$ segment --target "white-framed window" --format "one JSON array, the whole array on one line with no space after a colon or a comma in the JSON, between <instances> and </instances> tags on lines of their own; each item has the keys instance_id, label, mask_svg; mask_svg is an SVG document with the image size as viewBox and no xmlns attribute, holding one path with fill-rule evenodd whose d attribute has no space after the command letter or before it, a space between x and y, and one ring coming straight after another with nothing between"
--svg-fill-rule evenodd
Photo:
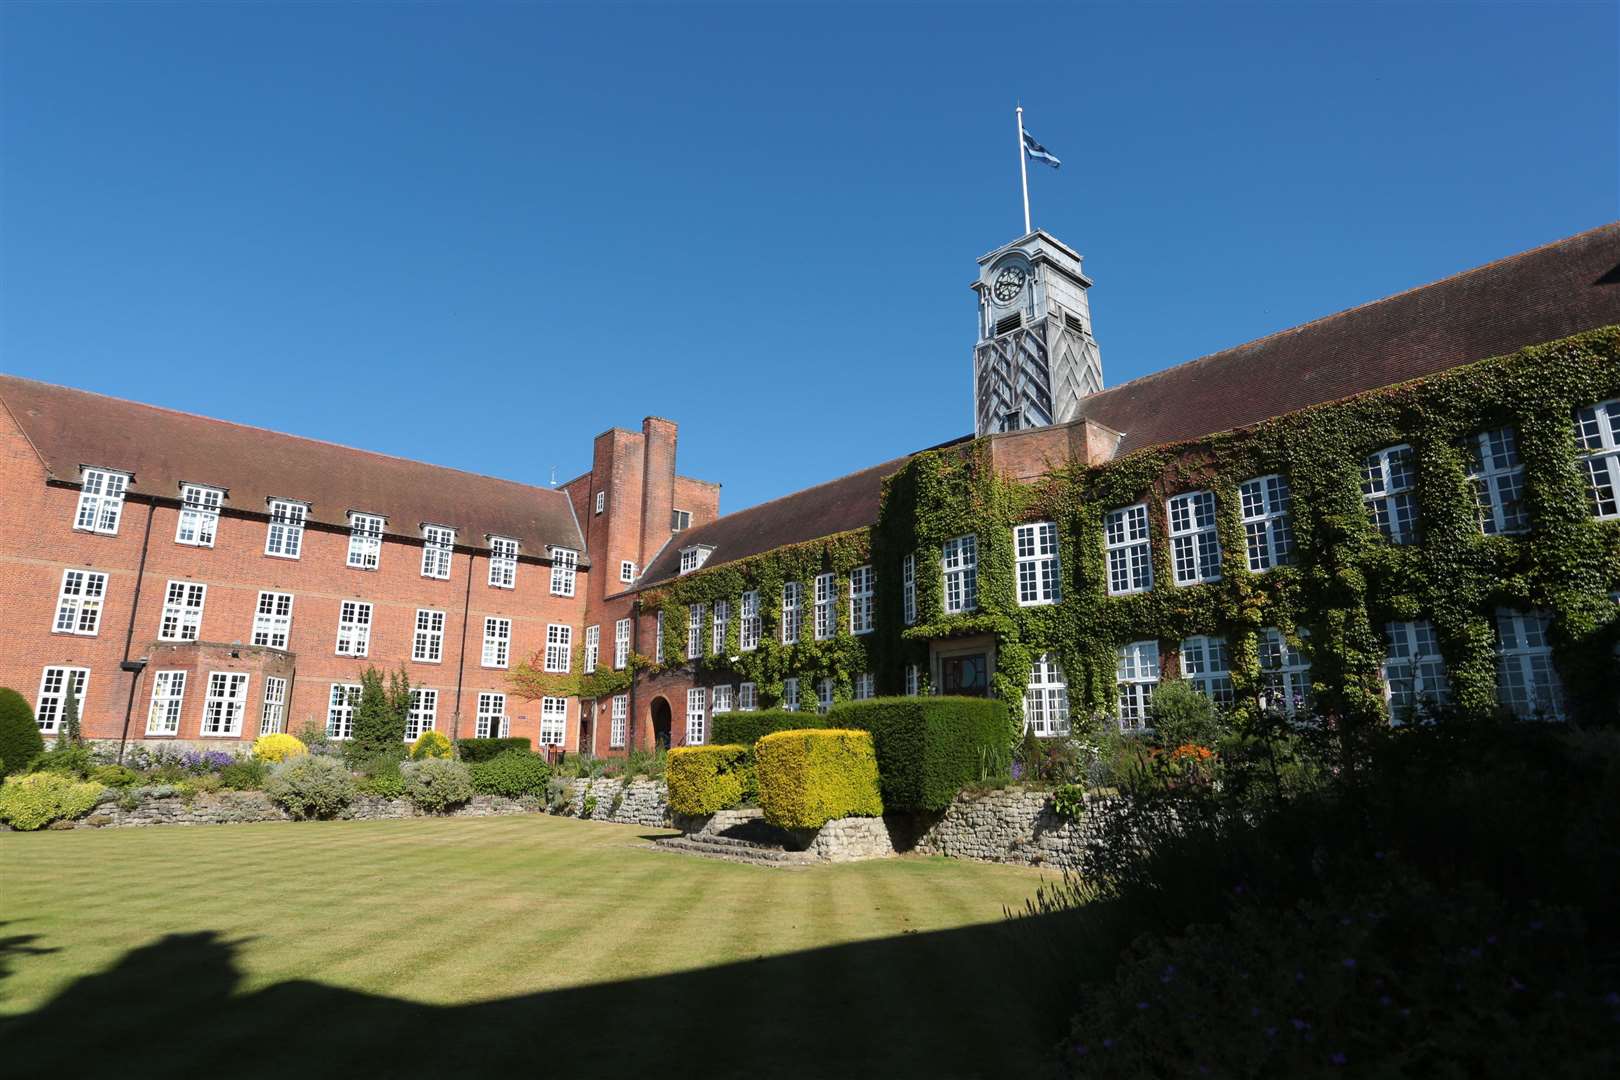
<instances>
[{"instance_id":1,"label":"white-framed window","mask_svg":"<svg viewBox=\"0 0 1620 1080\"><path fill-rule=\"evenodd\" d=\"M786 711L797 711L800 703L800 680L795 677L784 678L781 708Z\"/></svg>"},{"instance_id":2,"label":"white-framed window","mask_svg":"<svg viewBox=\"0 0 1620 1080\"><path fill-rule=\"evenodd\" d=\"M1257 573L1291 562L1294 544L1290 518L1291 492L1286 478L1276 474L1254 478L1241 484L1239 490L1241 513L1245 534L1249 570Z\"/></svg>"},{"instance_id":3,"label":"white-framed window","mask_svg":"<svg viewBox=\"0 0 1620 1080\"><path fill-rule=\"evenodd\" d=\"M340 620L336 643L336 653L343 656L364 657L368 655L373 609L372 604L368 602L345 600L340 604Z\"/></svg>"},{"instance_id":4,"label":"white-framed window","mask_svg":"<svg viewBox=\"0 0 1620 1080\"><path fill-rule=\"evenodd\" d=\"M859 635L871 633L874 628L874 591L873 568L869 565L855 568L851 573L850 582L850 625L852 634Z\"/></svg>"},{"instance_id":5,"label":"white-framed window","mask_svg":"<svg viewBox=\"0 0 1620 1080\"><path fill-rule=\"evenodd\" d=\"M1587 476L1590 502L1593 515L1601 519L1620 518L1620 399L1612 399L1576 410L1575 431L1583 468Z\"/></svg>"},{"instance_id":6,"label":"white-framed window","mask_svg":"<svg viewBox=\"0 0 1620 1080\"><path fill-rule=\"evenodd\" d=\"M271 556L298 560L301 555L302 541L309 508L308 504L291 500L271 499L269 503L269 520L267 528L265 554Z\"/></svg>"},{"instance_id":7,"label":"white-framed window","mask_svg":"<svg viewBox=\"0 0 1620 1080\"><path fill-rule=\"evenodd\" d=\"M1015 526L1013 531L1015 552L1018 596L1020 607L1055 603L1060 600L1060 575L1056 525L1052 522L1036 522Z\"/></svg>"},{"instance_id":8,"label":"white-framed window","mask_svg":"<svg viewBox=\"0 0 1620 1080\"><path fill-rule=\"evenodd\" d=\"M1109 512L1105 520L1105 543L1109 578L1108 591L1109 595L1126 595L1150 590L1152 586L1152 572L1149 533L1148 510L1145 503Z\"/></svg>"},{"instance_id":9,"label":"white-framed window","mask_svg":"<svg viewBox=\"0 0 1620 1080\"><path fill-rule=\"evenodd\" d=\"M260 734L285 733L288 680L283 677L266 676L261 712Z\"/></svg>"},{"instance_id":10,"label":"white-framed window","mask_svg":"<svg viewBox=\"0 0 1620 1080\"><path fill-rule=\"evenodd\" d=\"M623 748L626 744L628 708L628 694L613 696L611 704L610 738L609 745L611 749Z\"/></svg>"},{"instance_id":11,"label":"white-framed window","mask_svg":"<svg viewBox=\"0 0 1620 1080\"><path fill-rule=\"evenodd\" d=\"M125 473L100 468L84 468L81 475L82 483L76 510L74 528L107 535L117 535L124 501L131 476Z\"/></svg>"},{"instance_id":12,"label":"white-framed window","mask_svg":"<svg viewBox=\"0 0 1620 1080\"><path fill-rule=\"evenodd\" d=\"M697 545L680 550L680 559L679 574L686 574L694 571L705 564L713 549L707 546Z\"/></svg>"},{"instance_id":13,"label":"white-framed window","mask_svg":"<svg viewBox=\"0 0 1620 1080\"><path fill-rule=\"evenodd\" d=\"M1369 515L1374 525L1385 537L1398 544L1416 541L1418 518L1417 499L1415 489L1415 464L1413 451L1409 445L1399 444L1371 454L1364 460L1362 490Z\"/></svg>"},{"instance_id":14,"label":"white-framed window","mask_svg":"<svg viewBox=\"0 0 1620 1080\"><path fill-rule=\"evenodd\" d=\"M1516 430L1509 426L1469 436L1467 442L1469 469L1468 478L1474 490L1480 530L1487 535L1525 532L1529 527L1528 509L1523 500L1523 468L1517 447Z\"/></svg>"},{"instance_id":15,"label":"white-framed window","mask_svg":"<svg viewBox=\"0 0 1620 1080\"><path fill-rule=\"evenodd\" d=\"M605 509L605 491L596 491L594 499L594 511L597 515L603 513Z\"/></svg>"},{"instance_id":16,"label":"white-framed window","mask_svg":"<svg viewBox=\"0 0 1620 1080\"><path fill-rule=\"evenodd\" d=\"M1392 724L1400 724L1414 717L1422 706L1447 704L1450 699L1449 680L1434 625L1429 620L1387 622L1383 628L1386 647L1383 675L1387 708Z\"/></svg>"},{"instance_id":17,"label":"white-framed window","mask_svg":"<svg viewBox=\"0 0 1620 1080\"><path fill-rule=\"evenodd\" d=\"M757 648L762 630L762 623L759 607L759 594L757 590L742 592L740 602L741 606L739 632L739 643L740 651L752 651Z\"/></svg>"},{"instance_id":18,"label":"white-framed window","mask_svg":"<svg viewBox=\"0 0 1620 1080\"><path fill-rule=\"evenodd\" d=\"M920 664L906 664L904 674L904 692L906 696L919 696L921 684L920 669Z\"/></svg>"},{"instance_id":19,"label":"white-framed window","mask_svg":"<svg viewBox=\"0 0 1620 1080\"><path fill-rule=\"evenodd\" d=\"M585 673L595 672L599 663L600 635L600 625L593 625L585 629L584 668Z\"/></svg>"},{"instance_id":20,"label":"white-framed window","mask_svg":"<svg viewBox=\"0 0 1620 1080\"><path fill-rule=\"evenodd\" d=\"M1563 690L1554 662L1549 630L1550 618L1545 612L1528 612L1502 608L1495 612L1497 647L1497 690L1499 703L1519 719L1563 719Z\"/></svg>"},{"instance_id":21,"label":"white-framed window","mask_svg":"<svg viewBox=\"0 0 1620 1080\"><path fill-rule=\"evenodd\" d=\"M433 525L423 525L424 543L421 576L442 580L450 578L453 555L455 530L449 527Z\"/></svg>"},{"instance_id":22,"label":"white-framed window","mask_svg":"<svg viewBox=\"0 0 1620 1080\"><path fill-rule=\"evenodd\" d=\"M352 737L354 713L362 692L362 685L355 683L333 683L330 688L326 732L327 737L335 739L347 739Z\"/></svg>"},{"instance_id":23,"label":"white-framed window","mask_svg":"<svg viewBox=\"0 0 1620 1080\"><path fill-rule=\"evenodd\" d=\"M71 686L78 703L78 713L82 721L85 711L86 691L90 669L85 667L59 666L48 666L43 669L40 690L36 701L35 714L36 724L40 731L47 734L56 732L60 724L69 686Z\"/></svg>"},{"instance_id":24,"label":"white-framed window","mask_svg":"<svg viewBox=\"0 0 1620 1080\"><path fill-rule=\"evenodd\" d=\"M713 608L711 634L711 652L716 655L722 655L725 650L725 640L729 630L730 612L730 604L728 600L721 599L714 602Z\"/></svg>"},{"instance_id":25,"label":"white-framed window","mask_svg":"<svg viewBox=\"0 0 1620 1080\"><path fill-rule=\"evenodd\" d=\"M620 573L619 578L622 583L633 583L636 577L636 565L633 561L623 560L620 565Z\"/></svg>"},{"instance_id":26,"label":"white-framed window","mask_svg":"<svg viewBox=\"0 0 1620 1080\"><path fill-rule=\"evenodd\" d=\"M814 636L816 640L824 640L832 638L836 631L836 577L832 572L815 575L813 584L814 590Z\"/></svg>"},{"instance_id":27,"label":"white-framed window","mask_svg":"<svg viewBox=\"0 0 1620 1080\"><path fill-rule=\"evenodd\" d=\"M1148 640L1130 643L1119 647L1117 653L1116 685L1118 698L1117 718L1122 732L1140 732L1149 727L1151 719L1151 701L1160 677L1159 650L1158 641Z\"/></svg>"},{"instance_id":28,"label":"white-framed window","mask_svg":"<svg viewBox=\"0 0 1620 1080\"><path fill-rule=\"evenodd\" d=\"M266 646L279 649L287 649L290 636L290 627L293 604L293 594L273 591L262 591L258 594L251 643L256 646Z\"/></svg>"},{"instance_id":29,"label":"white-framed window","mask_svg":"<svg viewBox=\"0 0 1620 1080\"><path fill-rule=\"evenodd\" d=\"M547 629L544 662L544 670L548 672L567 673L571 672L571 626L566 624L548 624Z\"/></svg>"},{"instance_id":30,"label":"white-framed window","mask_svg":"<svg viewBox=\"0 0 1620 1080\"><path fill-rule=\"evenodd\" d=\"M241 734L247 698L248 673L210 672L208 680L201 730L201 736L237 736Z\"/></svg>"},{"instance_id":31,"label":"white-framed window","mask_svg":"<svg viewBox=\"0 0 1620 1080\"><path fill-rule=\"evenodd\" d=\"M181 484L181 510L178 518L175 542L182 545L208 547L214 546L224 494L223 489L193 484Z\"/></svg>"},{"instance_id":32,"label":"white-framed window","mask_svg":"<svg viewBox=\"0 0 1620 1080\"><path fill-rule=\"evenodd\" d=\"M167 584L165 601L161 617L159 639L169 641L193 641L199 638L207 585L195 582L170 580Z\"/></svg>"},{"instance_id":33,"label":"white-framed window","mask_svg":"<svg viewBox=\"0 0 1620 1080\"><path fill-rule=\"evenodd\" d=\"M875 679L873 673L865 672L854 675L852 695L855 700L862 700L875 697Z\"/></svg>"},{"instance_id":34,"label":"white-framed window","mask_svg":"<svg viewBox=\"0 0 1620 1080\"><path fill-rule=\"evenodd\" d=\"M795 644L799 641L802 625L802 610L801 606L802 588L800 582L790 581L783 584L781 615L781 640L783 644Z\"/></svg>"},{"instance_id":35,"label":"white-framed window","mask_svg":"<svg viewBox=\"0 0 1620 1080\"><path fill-rule=\"evenodd\" d=\"M829 713L834 701L834 683L832 677L822 677L816 681L817 705L817 713L824 714Z\"/></svg>"},{"instance_id":36,"label":"white-framed window","mask_svg":"<svg viewBox=\"0 0 1620 1080\"><path fill-rule=\"evenodd\" d=\"M1259 632L1258 647L1262 691L1261 704L1263 708L1278 711L1290 717L1308 713L1311 695L1310 664L1301 646L1289 642L1278 628L1265 628ZM1303 640L1309 637L1302 628L1297 635Z\"/></svg>"},{"instance_id":37,"label":"white-framed window","mask_svg":"<svg viewBox=\"0 0 1620 1080\"><path fill-rule=\"evenodd\" d=\"M553 697L547 696L542 698L539 740L541 745L561 747L565 745L567 722L567 699L562 697Z\"/></svg>"},{"instance_id":38,"label":"white-framed window","mask_svg":"<svg viewBox=\"0 0 1620 1080\"><path fill-rule=\"evenodd\" d=\"M723 684L712 687L712 705L711 710L714 715L733 711L734 698L733 687L728 684Z\"/></svg>"},{"instance_id":39,"label":"white-framed window","mask_svg":"<svg viewBox=\"0 0 1620 1080\"><path fill-rule=\"evenodd\" d=\"M1221 551L1216 531L1216 498L1212 491L1197 491L1176 495L1167 501L1167 511L1175 585L1187 585L1221 580Z\"/></svg>"},{"instance_id":40,"label":"white-framed window","mask_svg":"<svg viewBox=\"0 0 1620 1080\"><path fill-rule=\"evenodd\" d=\"M688 689L685 723L685 745L702 745L706 738L706 688L699 688Z\"/></svg>"},{"instance_id":41,"label":"white-framed window","mask_svg":"<svg viewBox=\"0 0 1620 1080\"><path fill-rule=\"evenodd\" d=\"M187 674L184 670L165 670L155 672L153 678L153 690L150 703L145 734L149 736L171 736L178 735L182 711Z\"/></svg>"},{"instance_id":42,"label":"white-framed window","mask_svg":"<svg viewBox=\"0 0 1620 1080\"><path fill-rule=\"evenodd\" d=\"M484 667L508 668L512 624L509 618L487 616L484 621L484 633L481 662Z\"/></svg>"},{"instance_id":43,"label":"white-framed window","mask_svg":"<svg viewBox=\"0 0 1620 1080\"><path fill-rule=\"evenodd\" d=\"M346 561L348 567L374 571L379 567L382 544L382 536L385 519L381 516L350 511L349 516L351 526Z\"/></svg>"},{"instance_id":44,"label":"white-framed window","mask_svg":"<svg viewBox=\"0 0 1620 1080\"><path fill-rule=\"evenodd\" d=\"M572 597L575 593L576 576L578 560L578 551L553 546L550 550L551 562L551 572L550 589L551 595L567 597Z\"/></svg>"},{"instance_id":45,"label":"white-framed window","mask_svg":"<svg viewBox=\"0 0 1620 1080\"><path fill-rule=\"evenodd\" d=\"M519 541L511 538L490 536L490 560L488 576L488 584L492 587L510 589L515 588L515 579L518 560ZM553 579L553 591L555 591L555 564L554 562ZM570 591L567 595L572 595L572 583L570 578Z\"/></svg>"},{"instance_id":46,"label":"white-framed window","mask_svg":"<svg viewBox=\"0 0 1620 1080\"><path fill-rule=\"evenodd\" d=\"M705 611L705 605L700 603L691 605L689 609L688 632L686 655L688 659L696 659L702 655L702 633Z\"/></svg>"},{"instance_id":47,"label":"white-framed window","mask_svg":"<svg viewBox=\"0 0 1620 1080\"><path fill-rule=\"evenodd\" d=\"M490 738L505 737L509 736L509 719L506 713L506 694L498 692L479 692L475 717L475 736L481 738Z\"/></svg>"},{"instance_id":48,"label":"white-framed window","mask_svg":"<svg viewBox=\"0 0 1620 1080\"><path fill-rule=\"evenodd\" d=\"M904 624L909 626L915 624L917 619L916 563L915 554L907 554L902 562L902 612Z\"/></svg>"},{"instance_id":49,"label":"white-framed window","mask_svg":"<svg viewBox=\"0 0 1620 1080\"><path fill-rule=\"evenodd\" d=\"M105 596L108 577L106 573L85 570L69 569L64 571L52 632L86 636L97 636Z\"/></svg>"},{"instance_id":50,"label":"white-framed window","mask_svg":"<svg viewBox=\"0 0 1620 1080\"><path fill-rule=\"evenodd\" d=\"M755 711L758 706L758 696L756 683L751 682L741 682L738 687L737 704L738 711Z\"/></svg>"},{"instance_id":51,"label":"white-framed window","mask_svg":"<svg viewBox=\"0 0 1620 1080\"><path fill-rule=\"evenodd\" d=\"M413 742L427 731L434 730L436 726L436 715L439 691L431 688L413 687L411 691L411 700L408 712L404 738L405 742Z\"/></svg>"},{"instance_id":52,"label":"white-framed window","mask_svg":"<svg viewBox=\"0 0 1620 1080\"><path fill-rule=\"evenodd\" d=\"M1041 737L1067 736L1070 732L1069 704L1067 686L1064 674L1055 653L1046 652L1037 658L1031 672L1024 699L1025 730Z\"/></svg>"},{"instance_id":53,"label":"white-framed window","mask_svg":"<svg viewBox=\"0 0 1620 1080\"><path fill-rule=\"evenodd\" d=\"M965 535L946 540L942 547L942 569L944 581L944 609L946 613L962 613L974 611L977 605L977 541L975 535Z\"/></svg>"},{"instance_id":54,"label":"white-framed window","mask_svg":"<svg viewBox=\"0 0 1620 1080\"><path fill-rule=\"evenodd\" d=\"M428 609L418 609L416 613L412 657L413 661L436 663L442 661L445 612Z\"/></svg>"},{"instance_id":55,"label":"white-framed window","mask_svg":"<svg viewBox=\"0 0 1620 1080\"><path fill-rule=\"evenodd\" d=\"M1221 708L1235 705L1236 696L1231 676L1231 654L1226 637L1198 635L1181 640L1179 648L1181 674L1195 689Z\"/></svg>"},{"instance_id":56,"label":"white-framed window","mask_svg":"<svg viewBox=\"0 0 1620 1080\"><path fill-rule=\"evenodd\" d=\"M673 509L671 516L671 532L680 532L690 527L691 523L691 515L689 511L678 509Z\"/></svg>"},{"instance_id":57,"label":"white-framed window","mask_svg":"<svg viewBox=\"0 0 1620 1080\"><path fill-rule=\"evenodd\" d=\"M613 665L615 670L623 670L628 664L630 645L631 620L627 618L615 621L614 650L614 660ZM659 656L658 662L662 662Z\"/></svg>"}]
</instances>

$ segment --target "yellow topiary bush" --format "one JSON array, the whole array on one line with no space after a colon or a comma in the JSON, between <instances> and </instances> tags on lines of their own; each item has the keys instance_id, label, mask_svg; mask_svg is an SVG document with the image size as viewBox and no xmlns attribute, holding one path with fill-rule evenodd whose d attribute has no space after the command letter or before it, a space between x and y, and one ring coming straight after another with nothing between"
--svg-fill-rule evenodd
<instances>
[{"instance_id":1,"label":"yellow topiary bush","mask_svg":"<svg viewBox=\"0 0 1620 1080\"><path fill-rule=\"evenodd\" d=\"M665 773L668 786L670 807L676 814L702 816L738 806L753 789L752 769L748 763L749 749L742 744L682 747L669 750Z\"/></svg>"},{"instance_id":2,"label":"yellow topiary bush","mask_svg":"<svg viewBox=\"0 0 1620 1080\"><path fill-rule=\"evenodd\" d=\"M103 791L103 785L52 772L41 772L7 778L0 786L0 819L20 831L37 830L58 820L78 818L95 806Z\"/></svg>"},{"instance_id":3,"label":"yellow topiary bush","mask_svg":"<svg viewBox=\"0 0 1620 1080\"><path fill-rule=\"evenodd\" d=\"M411 745L410 756L412 760L422 760L431 758L448 759L453 756L453 748L449 738L435 730L430 729L422 733Z\"/></svg>"},{"instance_id":4,"label":"yellow topiary bush","mask_svg":"<svg viewBox=\"0 0 1620 1080\"><path fill-rule=\"evenodd\" d=\"M257 760L274 764L309 753L306 746L298 737L286 734L268 734L259 736L253 744L252 753Z\"/></svg>"},{"instance_id":5,"label":"yellow topiary bush","mask_svg":"<svg viewBox=\"0 0 1620 1080\"><path fill-rule=\"evenodd\" d=\"M755 746L760 805L767 820L781 828L817 829L829 820L850 816L879 816L883 811L875 749L871 732L843 729L782 731L762 737Z\"/></svg>"}]
</instances>

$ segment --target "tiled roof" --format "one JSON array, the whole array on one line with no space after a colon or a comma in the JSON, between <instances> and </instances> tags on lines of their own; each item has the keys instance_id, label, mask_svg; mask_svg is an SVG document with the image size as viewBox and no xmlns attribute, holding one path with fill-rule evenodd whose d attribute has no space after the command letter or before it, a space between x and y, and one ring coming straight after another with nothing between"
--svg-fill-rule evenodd
<instances>
[{"instance_id":1,"label":"tiled roof","mask_svg":"<svg viewBox=\"0 0 1620 1080\"><path fill-rule=\"evenodd\" d=\"M585 548L567 496L561 491L527 485L0 374L0 398L39 453L51 478L78 484L81 465L100 466L134 473L131 495L178 499L181 481L227 488L226 508L264 514L271 496L309 502L311 521L347 528L350 510L385 516L387 534L419 538L423 522L455 527L458 543L482 547L488 534L517 538L525 555L544 556L548 546Z\"/></svg>"}]
</instances>

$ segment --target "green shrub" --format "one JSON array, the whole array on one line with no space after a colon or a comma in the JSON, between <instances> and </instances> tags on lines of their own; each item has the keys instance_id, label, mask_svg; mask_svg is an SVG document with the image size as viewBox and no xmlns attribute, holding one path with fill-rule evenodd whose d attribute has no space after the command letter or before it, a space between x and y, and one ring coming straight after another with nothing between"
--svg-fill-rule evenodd
<instances>
[{"instance_id":1,"label":"green shrub","mask_svg":"<svg viewBox=\"0 0 1620 1080\"><path fill-rule=\"evenodd\" d=\"M809 713L777 709L757 711L737 711L721 713L711 718L710 741L716 745L740 744L750 749L764 735L786 730L806 730L828 726L825 718L813 712Z\"/></svg>"},{"instance_id":2,"label":"green shrub","mask_svg":"<svg viewBox=\"0 0 1620 1080\"><path fill-rule=\"evenodd\" d=\"M1084 797L1086 792L1085 786L1080 784L1064 784L1055 789L1053 793L1053 810L1056 815L1069 821L1078 821L1083 818L1085 811Z\"/></svg>"},{"instance_id":3,"label":"green shrub","mask_svg":"<svg viewBox=\"0 0 1620 1080\"><path fill-rule=\"evenodd\" d=\"M526 796L544 796L552 771L543 756L524 749L509 749L488 760L475 763L469 766L473 791L482 794L518 798Z\"/></svg>"},{"instance_id":4,"label":"green shrub","mask_svg":"<svg viewBox=\"0 0 1620 1080\"><path fill-rule=\"evenodd\" d=\"M107 764L94 767L90 773L89 780L111 788L126 788L139 781L139 774L128 767L116 764Z\"/></svg>"},{"instance_id":5,"label":"green shrub","mask_svg":"<svg viewBox=\"0 0 1620 1080\"><path fill-rule=\"evenodd\" d=\"M869 731L873 737L882 784L883 804L891 810L942 811L962 787L989 775L1004 775L1009 763L1008 724L1005 706L999 700L959 697L891 697L845 702L835 706L826 720L838 726Z\"/></svg>"},{"instance_id":6,"label":"green shrub","mask_svg":"<svg viewBox=\"0 0 1620 1080\"><path fill-rule=\"evenodd\" d=\"M426 759L402 765L401 770L404 779L404 792L416 808L428 813L440 813L468 801L474 795L469 767L461 762L441 759Z\"/></svg>"},{"instance_id":7,"label":"green shrub","mask_svg":"<svg viewBox=\"0 0 1620 1080\"><path fill-rule=\"evenodd\" d=\"M328 818L340 814L351 805L358 792L356 782L346 767L334 758L304 755L283 762L273 767L264 788L271 799L297 818Z\"/></svg>"},{"instance_id":8,"label":"green shrub","mask_svg":"<svg viewBox=\"0 0 1620 1080\"><path fill-rule=\"evenodd\" d=\"M778 732L762 737L755 747L760 802L766 819L781 828L816 829L830 820L850 816L879 816L885 808L879 791L879 772L872 734L864 730L818 729Z\"/></svg>"},{"instance_id":9,"label":"green shrub","mask_svg":"<svg viewBox=\"0 0 1620 1080\"><path fill-rule=\"evenodd\" d=\"M628 783L639 776L654 781L664 778L667 767L668 752L667 748L657 747L651 750L631 749L626 757L623 773L624 782Z\"/></svg>"},{"instance_id":10,"label":"green shrub","mask_svg":"<svg viewBox=\"0 0 1620 1080\"><path fill-rule=\"evenodd\" d=\"M68 820L82 816L95 806L103 791L101 784L80 781L68 776L52 772L37 772L28 775L7 778L0 786L0 820L21 831L37 830L59 820Z\"/></svg>"},{"instance_id":11,"label":"green shrub","mask_svg":"<svg viewBox=\"0 0 1620 1080\"><path fill-rule=\"evenodd\" d=\"M270 766L264 762L253 758L246 758L221 767L218 777L221 787L233 790L257 790L262 789L269 775Z\"/></svg>"},{"instance_id":12,"label":"green shrub","mask_svg":"<svg viewBox=\"0 0 1620 1080\"><path fill-rule=\"evenodd\" d=\"M66 744L57 746L37 756L32 763L31 772L50 772L82 779L88 778L96 765L90 750L82 744Z\"/></svg>"},{"instance_id":13,"label":"green shrub","mask_svg":"<svg viewBox=\"0 0 1620 1080\"><path fill-rule=\"evenodd\" d=\"M683 747L670 750L666 770L669 806L675 813L691 816L701 816L736 807L755 791L754 770L750 762L751 752L749 745L732 744Z\"/></svg>"},{"instance_id":14,"label":"green shrub","mask_svg":"<svg viewBox=\"0 0 1620 1080\"><path fill-rule=\"evenodd\" d=\"M0 768L0 777L12 772L24 772L32 760L44 751L44 741L38 729L32 709L22 695L12 689L0 687L0 762L5 762Z\"/></svg>"},{"instance_id":15,"label":"green shrub","mask_svg":"<svg viewBox=\"0 0 1620 1080\"><path fill-rule=\"evenodd\" d=\"M1156 741L1163 747L1172 749L1187 745L1213 747L1226 731L1220 712L1210 699L1196 690L1188 680L1179 679L1163 681L1155 691L1151 705L1151 718Z\"/></svg>"},{"instance_id":16,"label":"green shrub","mask_svg":"<svg viewBox=\"0 0 1620 1080\"><path fill-rule=\"evenodd\" d=\"M489 760L507 750L513 749L532 750L530 739L521 737L510 737L506 738L464 738L456 740L457 756L461 761L469 764Z\"/></svg>"},{"instance_id":17,"label":"green shrub","mask_svg":"<svg viewBox=\"0 0 1620 1080\"><path fill-rule=\"evenodd\" d=\"M422 733L411 745L409 757L413 760L420 760L428 758L451 758L453 754L453 747L448 737L437 731L431 729Z\"/></svg>"}]
</instances>

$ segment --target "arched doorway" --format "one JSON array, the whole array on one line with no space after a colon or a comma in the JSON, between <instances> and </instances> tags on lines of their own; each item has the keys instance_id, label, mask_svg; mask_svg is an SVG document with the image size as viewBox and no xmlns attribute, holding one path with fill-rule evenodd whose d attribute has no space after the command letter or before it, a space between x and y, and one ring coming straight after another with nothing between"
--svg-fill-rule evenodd
<instances>
[{"instance_id":1,"label":"arched doorway","mask_svg":"<svg viewBox=\"0 0 1620 1080\"><path fill-rule=\"evenodd\" d=\"M671 706L663 696L654 698L650 704L650 714L655 748L668 749L671 744L672 716Z\"/></svg>"}]
</instances>

